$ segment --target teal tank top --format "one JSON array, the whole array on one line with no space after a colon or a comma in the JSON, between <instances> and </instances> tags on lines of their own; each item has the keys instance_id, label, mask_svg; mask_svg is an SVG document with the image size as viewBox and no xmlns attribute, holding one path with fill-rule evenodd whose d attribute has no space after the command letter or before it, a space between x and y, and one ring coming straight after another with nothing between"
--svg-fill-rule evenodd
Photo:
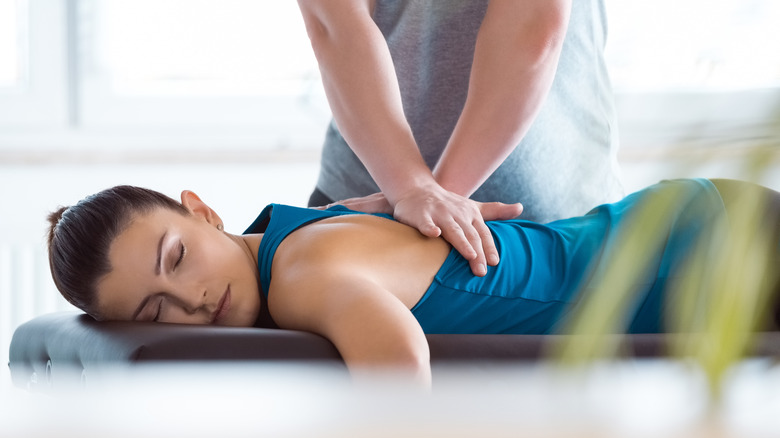
<instances>
[{"instance_id":1,"label":"teal tank top","mask_svg":"<svg viewBox=\"0 0 780 438\"><path fill-rule=\"evenodd\" d=\"M708 179L666 181L630 195L617 203L601 205L583 216L542 224L521 220L487 221L502 259L497 267L489 267L486 277L474 277L466 260L453 249L438 271L432 283L411 311L426 333L511 334L540 334L557 332L582 295L595 285L614 261L613 251L619 242L621 228L631 221L631 214L642 201L655 194L674 193L675 208L664 220L658 237L662 242L656 251L640 248L635 249L647 266L631 286L632 307L626 323L626 332L664 332L662 320L664 297L668 280L675 276L675 269L690 253L698 237L712 232L714 224L725 215L725 209L716 188ZM264 233L258 256L261 288L266 297L270 292L271 268L276 250L285 237L300 227L325 218L350 214L364 214L339 206L324 211L272 204L265 208L245 233ZM391 216L378 215L392 221Z\"/></svg>"}]
</instances>

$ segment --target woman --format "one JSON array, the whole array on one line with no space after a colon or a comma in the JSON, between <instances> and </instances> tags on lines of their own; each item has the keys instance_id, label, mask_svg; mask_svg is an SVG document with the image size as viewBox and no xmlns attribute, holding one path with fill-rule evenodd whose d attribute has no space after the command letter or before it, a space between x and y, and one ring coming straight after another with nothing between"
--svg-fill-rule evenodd
<instances>
[{"instance_id":1,"label":"woman","mask_svg":"<svg viewBox=\"0 0 780 438\"><path fill-rule=\"evenodd\" d=\"M635 227L644 235L652 233L655 243L629 248L637 258L629 289L633 304L626 318L626 331L651 332L667 330L663 320L665 296L690 260L703 261L705 266L731 233L727 224L738 224L736 213L745 209L737 202L751 197L767 207L749 228L761 231L761 242L769 242L764 274L768 279L777 265L780 194L761 187L736 181L696 179L663 182L633 194L616 203L599 206L586 215L543 225L519 220L489 222L502 261L483 276L474 276L465 260L442 239L427 237L387 216L358 213L339 206L324 210L268 205L242 236L226 233L221 218L191 191L182 192L181 204L157 192L126 186L110 188L50 215L49 262L56 285L66 299L98 320L128 320L240 326L273 326L319 333L333 342L351 370L388 367L405 371L426 385L431 381L425 333L547 333L557 331L584 295L601 288L611 265L625 261L622 243L632 241Z\"/></svg>"}]
</instances>

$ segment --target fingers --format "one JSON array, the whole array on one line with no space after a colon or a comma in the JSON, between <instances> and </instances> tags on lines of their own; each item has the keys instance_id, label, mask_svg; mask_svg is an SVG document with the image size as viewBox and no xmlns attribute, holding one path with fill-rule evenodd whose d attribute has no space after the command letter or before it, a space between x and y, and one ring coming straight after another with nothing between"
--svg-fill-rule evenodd
<instances>
[{"instance_id":1,"label":"fingers","mask_svg":"<svg viewBox=\"0 0 780 438\"><path fill-rule=\"evenodd\" d=\"M444 214L440 212L437 216L426 215L422 218L396 215L399 220L418 229L424 235L430 237L442 237L469 262L473 273L478 276L484 276L487 272L485 251L486 247L493 260L497 259L492 237L486 225L480 219L477 211L477 219L467 218L463 215ZM478 224L482 228L478 230L474 224ZM487 242L482 241L487 237Z\"/></svg>"},{"instance_id":2,"label":"fingers","mask_svg":"<svg viewBox=\"0 0 780 438\"><path fill-rule=\"evenodd\" d=\"M476 229L479 234L479 241L481 242L483 251L487 264L491 266L496 266L499 262L499 256L492 233L482 219L479 222L474 224Z\"/></svg>"},{"instance_id":3,"label":"fingers","mask_svg":"<svg viewBox=\"0 0 780 438\"><path fill-rule=\"evenodd\" d=\"M423 223L416 227L422 234L428 237L438 237L442 235L442 229L434 223L432 219L428 217Z\"/></svg>"},{"instance_id":4,"label":"fingers","mask_svg":"<svg viewBox=\"0 0 780 438\"><path fill-rule=\"evenodd\" d=\"M454 220L451 218L447 225L442 226L442 237L450 243L463 257L471 262L484 262L484 254L481 261L480 259L481 245L478 241L478 234L472 229L462 227Z\"/></svg>"},{"instance_id":5,"label":"fingers","mask_svg":"<svg viewBox=\"0 0 780 438\"><path fill-rule=\"evenodd\" d=\"M366 196L345 199L328 205L323 207L316 207L319 209L326 209L336 205L341 205L352 210L367 213L375 213L392 214L393 210L386 198L382 193L377 193Z\"/></svg>"},{"instance_id":6,"label":"fingers","mask_svg":"<svg viewBox=\"0 0 780 438\"><path fill-rule=\"evenodd\" d=\"M483 220L487 221L490 220L504 220L513 219L521 215L523 211L523 205L519 203L510 204L506 204L498 202L479 203L479 207Z\"/></svg>"},{"instance_id":7,"label":"fingers","mask_svg":"<svg viewBox=\"0 0 780 438\"><path fill-rule=\"evenodd\" d=\"M458 223L454 221L447 226L442 228L442 237L446 240L468 261L473 273L478 276L483 276L487 274L487 265L494 266L498 264L499 258L491 232L485 223L479 218L475 218L471 223Z\"/></svg>"},{"instance_id":8,"label":"fingers","mask_svg":"<svg viewBox=\"0 0 780 438\"><path fill-rule=\"evenodd\" d=\"M416 228L424 235L430 237L442 237L469 262L472 272L479 277L487 274L487 266L496 266L499 262L499 257L492 234L484 219L505 219L517 217L522 211L522 205L494 203L482 204L439 188L432 190L423 190L413 193L396 202L393 213L394 217L401 222Z\"/></svg>"}]
</instances>

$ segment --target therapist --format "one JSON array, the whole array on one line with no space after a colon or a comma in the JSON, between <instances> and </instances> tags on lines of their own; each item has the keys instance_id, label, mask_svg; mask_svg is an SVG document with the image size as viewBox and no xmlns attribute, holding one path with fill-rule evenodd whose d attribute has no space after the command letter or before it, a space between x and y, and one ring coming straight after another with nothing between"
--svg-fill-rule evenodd
<instances>
[{"instance_id":1,"label":"therapist","mask_svg":"<svg viewBox=\"0 0 780 438\"><path fill-rule=\"evenodd\" d=\"M518 216L540 222L582 214L598 204L619 199L623 194L616 158L617 136L611 90L603 56L607 28L603 0L298 0L334 119L327 131L317 186L308 204L316 207L338 201L356 210L389 213L428 236L441 235L469 260L474 274L484 275L488 265L499 263L495 243L483 221ZM474 201L502 201L482 205Z\"/></svg>"}]
</instances>

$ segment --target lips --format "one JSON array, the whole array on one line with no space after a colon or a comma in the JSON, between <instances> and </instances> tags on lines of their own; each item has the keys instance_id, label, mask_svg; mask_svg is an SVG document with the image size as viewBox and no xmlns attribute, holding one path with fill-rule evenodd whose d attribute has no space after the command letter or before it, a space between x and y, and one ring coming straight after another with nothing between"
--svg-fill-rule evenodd
<instances>
[{"instance_id":1,"label":"lips","mask_svg":"<svg viewBox=\"0 0 780 438\"><path fill-rule=\"evenodd\" d=\"M211 324L218 324L227 314L230 308L231 299L231 293L229 285L218 303L217 307L212 317Z\"/></svg>"}]
</instances>

